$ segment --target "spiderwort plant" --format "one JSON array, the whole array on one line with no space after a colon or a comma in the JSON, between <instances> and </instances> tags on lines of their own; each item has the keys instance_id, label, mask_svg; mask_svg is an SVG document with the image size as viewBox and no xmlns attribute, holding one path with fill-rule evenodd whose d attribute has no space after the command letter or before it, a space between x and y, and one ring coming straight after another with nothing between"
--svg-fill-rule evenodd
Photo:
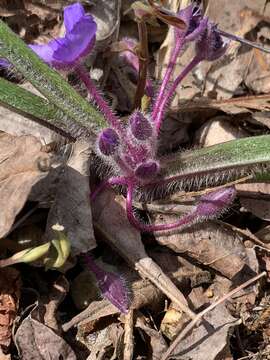
<instances>
[{"instance_id":1,"label":"spiderwort plant","mask_svg":"<svg viewBox=\"0 0 270 360\"><path fill-rule=\"evenodd\" d=\"M215 191L201 197L191 212L172 224L152 225L143 224L134 216L132 207L134 193L139 189L166 187L171 182L178 182L185 172L194 177L200 172L204 177L207 171L217 172L221 169L230 169L248 164L266 163L270 161L269 154L266 150L269 145L269 135L238 140L232 144L225 143L219 146L193 151L194 155L185 154L181 159L181 175L176 175L172 170L167 178L166 169L175 168L178 159L174 156L166 162L168 166L164 166L164 160L157 155L158 138L166 108L176 88L189 71L202 60L215 60L225 52L226 45L220 36L220 31L208 19L203 17L197 7L188 7L177 14L175 34L175 46L163 81L153 103L153 107L147 115L138 108L131 114L127 124L122 122L114 113L96 88L83 64L84 59L94 46L96 29L96 25L92 16L87 14L78 2L64 9L65 36L54 40L45 45L30 45L30 48L50 66L62 71L73 71L77 73L88 90L93 102L99 107L99 112L89 104L53 70L49 68L9 30L7 26L0 20L0 56L8 60L1 61L2 66L14 65L47 99L32 94L0 78L0 100L22 111L47 121L53 125L60 118L67 127L74 126L73 121L79 126L84 126L95 133L97 128L103 128L96 141L96 149L101 158L112 167L112 176L101 184L91 195L92 201L105 186L121 185L127 188L126 210L131 223L142 231L153 231L166 230L186 226L198 221L217 216L229 206L235 195L235 189L231 187ZM93 258L85 257L90 269L94 272L104 295L122 311L126 313L128 305L128 296L123 279L112 273L108 274L98 267ZM185 44L195 42L196 53L194 58L173 82L169 84L176 60ZM212 163L210 170L197 165L203 163ZM244 150L253 147L252 154ZM245 156L238 156L240 148Z\"/></svg>"},{"instance_id":2,"label":"spiderwort plant","mask_svg":"<svg viewBox=\"0 0 270 360\"><path fill-rule=\"evenodd\" d=\"M216 27L207 17L203 17L199 8L191 5L176 14L177 24L174 30L175 43L165 75L154 102L151 112L147 114L138 109L131 114L127 124L123 123L119 117L115 115L108 104L96 88L83 64L83 59L92 49L95 41L96 25L92 16L86 14L81 4L76 3L64 9L64 22L66 29L65 37L55 39L44 45L30 45L31 49L35 52L49 65L59 70L76 72L86 87L92 99L103 114L108 124L107 128L103 129L98 136L96 148L100 157L112 167L112 177L104 181L91 195L92 201L105 186L121 185L127 188L126 204L127 216L131 223L139 229L145 231L153 231L166 230L190 224L210 216L206 211L205 217L201 209L206 209L198 203L196 211L171 224L157 225L149 225L143 224L135 218L132 208L134 194L137 189L149 186L162 186L163 180L161 175L162 167L157 151L159 133L166 109L177 87L186 75L200 62L204 60L210 61L218 59L225 53L227 45L218 32ZM195 42L195 56L170 85L169 84L176 61L184 46L190 42ZM235 192L230 189L222 193L224 200L221 205L217 207L217 214L221 208L229 206L229 200L234 197L227 195ZM215 197L210 196L211 202L216 202ZM216 212L212 211L211 216L215 216Z\"/></svg>"},{"instance_id":3,"label":"spiderwort plant","mask_svg":"<svg viewBox=\"0 0 270 360\"><path fill-rule=\"evenodd\" d=\"M215 197L221 195L222 199L215 211L207 212L208 207L201 206L200 200L194 211L175 222L170 224L152 225L142 224L135 216L132 207L134 193L137 187L142 187L158 179L161 168L157 154L158 138L161 125L164 118L165 109L182 79L202 60L214 61L226 52L226 46L220 35L216 32L216 28L207 18L203 18L200 11L197 7L190 6L178 13L179 19L185 24L184 29L175 28L175 46L172 52L170 61L150 114L146 114L138 109L131 114L126 126L115 128L113 124L109 122L111 127L104 130L100 133L97 144L97 150L104 160L113 165L115 173L120 175L111 178L103 183L92 195L92 200L105 185L121 185L127 187L126 208L128 219L135 227L143 231L156 231L173 229L182 226L186 226L211 216L215 216L225 207L229 206L235 194L234 188L230 188L220 193L213 193L213 197L209 196L209 201L213 203L219 203ZM176 79L170 87L168 85L172 75L176 61L184 45L192 41L196 41L196 54L194 58Z\"/></svg>"}]
</instances>

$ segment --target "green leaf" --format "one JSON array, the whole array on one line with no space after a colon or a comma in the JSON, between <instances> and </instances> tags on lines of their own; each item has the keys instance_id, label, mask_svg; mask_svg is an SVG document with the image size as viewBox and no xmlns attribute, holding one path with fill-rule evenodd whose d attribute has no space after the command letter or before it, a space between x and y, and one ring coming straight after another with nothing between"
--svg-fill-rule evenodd
<instances>
[{"instance_id":1,"label":"green leaf","mask_svg":"<svg viewBox=\"0 0 270 360\"><path fill-rule=\"evenodd\" d=\"M0 21L0 56L8 60L15 68L18 71L53 104L63 111L67 117L73 120L76 124L81 125L93 132L96 133L102 128L106 127L106 122L102 114L98 111L75 91L58 73L49 67L14 33L11 30L3 21Z\"/></svg>"},{"instance_id":2,"label":"green leaf","mask_svg":"<svg viewBox=\"0 0 270 360\"><path fill-rule=\"evenodd\" d=\"M199 149L177 154L173 156L162 158L161 163L162 173L161 171L162 179L155 184L156 186L163 185L166 190L166 185L173 184L171 189L167 190L169 192L182 187L197 185L216 185L219 183L251 174L262 173L270 168L270 135L263 135L235 140L205 148Z\"/></svg>"},{"instance_id":3,"label":"green leaf","mask_svg":"<svg viewBox=\"0 0 270 360\"><path fill-rule=\"evenodd\" d=\"M41 123L47 126L49 125L58 129L75 138L81 133L83 135L87 135L88 133L87 129L80 126L76 126L73 121L68 118L64 112L51 103L46 99L36 95L27 90L0 77L0 104L33 120Z\"/></svg>"}]
</instances>

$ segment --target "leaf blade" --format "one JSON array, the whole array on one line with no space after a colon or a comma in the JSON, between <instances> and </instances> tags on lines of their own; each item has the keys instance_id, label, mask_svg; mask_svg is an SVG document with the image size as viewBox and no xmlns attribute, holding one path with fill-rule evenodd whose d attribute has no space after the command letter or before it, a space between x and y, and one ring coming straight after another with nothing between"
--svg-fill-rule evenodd
<instances>
[{"instance_id":1,"label":"leaf blade","mask_svg":"<svg viewBox=\"0 0 270 360\"><path fill-rule=\"evenodd\" d=\"M97 110L77 93L59 74L44 63L4 22L0 20L0 56L6 59L14 66L16 70L23 74L26 79L36 88L52 103L66 113L68 117L73 119L73 121L87 128L92 132L97 133L102 128L106 126L106 122L102 114Z\"/></svg>"}]
</instances>

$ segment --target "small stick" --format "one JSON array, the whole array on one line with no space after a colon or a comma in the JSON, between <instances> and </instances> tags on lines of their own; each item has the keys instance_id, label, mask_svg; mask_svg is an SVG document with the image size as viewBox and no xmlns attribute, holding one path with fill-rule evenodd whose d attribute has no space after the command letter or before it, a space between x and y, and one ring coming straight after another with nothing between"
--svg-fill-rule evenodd
<instances>
[{"instance_id":1,"label":"small stick","mask_svg":"<svg viewBox=\"0 0 270 360\"><path fill-rule=\"evenodd\" d=\"M178 345L181 340L196 326L207 313L231 297L236 293L248 286L254 282L265 276L267 276L267 272L264 271L244 283L231 291L212 304L204 310L197 314L195 318L193 318L191 322L185 327L183 331L179 333L175 340L172 343L166 352L162 357L161 360L166 360L175 349Z\"/></svg>"},{"instance_id":2,"label":"small stick","mask_svg":"<svg viewBox=\"0 0 270 360\"><path fill-rule=\"evenodd\" d=\"M134 328L134 310L130 309L128 313L125 317L125 322L124 331L125 329L124 338L124 345L123 360L133 360L134 342L133 330Z\"/></svg>"},{"instance_id":3,"label":"small stick","mask_svg":"<svg viewBox=\"0 0 270 360\"><path fill-rule=\"evenodd\" d=\"M140 46L139 53L139 77L136 90L134 102L134 108L141 108L141 100L144 95L145 87L146 86L147 74L149 57L148 46L148 36L146 23L143 18L137 18L138 29Z\"/></svg>"}]
</instances>

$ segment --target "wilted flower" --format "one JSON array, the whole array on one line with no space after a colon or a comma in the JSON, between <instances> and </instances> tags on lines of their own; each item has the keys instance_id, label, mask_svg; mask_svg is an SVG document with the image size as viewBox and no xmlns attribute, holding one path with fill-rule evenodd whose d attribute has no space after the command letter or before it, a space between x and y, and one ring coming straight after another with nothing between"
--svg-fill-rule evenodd
<instances>
[{"instance_id":1,"label":"wilted flower","mask_svg":"<svg viewBox=\"0 0 270 360\"><path fill-rule=\"evenodd\" d=\"M224 41L223 39L217 30L217 25L211 22L208 22L207 26L199 39L196 43L196 52L201 59L202 60L214 61L225 54L228 45L228 41Z\"/></svg>"},{"instance_id":2,"label":"wilted flower","mask_svg":"<svg viewBox=\"0 0 270 360\"><path fill-rule=\"evenodd\" d=\"M175 28L175 33L176 37L183 38L184 38L185 42L196 40L200 35L206 28L208 20L208 18L202 17L201 10L197 6L191 5L183 9L178 12L177 17L182 20L185 24L185 29L183 29Z\"/></svg>"}]
</instances>

